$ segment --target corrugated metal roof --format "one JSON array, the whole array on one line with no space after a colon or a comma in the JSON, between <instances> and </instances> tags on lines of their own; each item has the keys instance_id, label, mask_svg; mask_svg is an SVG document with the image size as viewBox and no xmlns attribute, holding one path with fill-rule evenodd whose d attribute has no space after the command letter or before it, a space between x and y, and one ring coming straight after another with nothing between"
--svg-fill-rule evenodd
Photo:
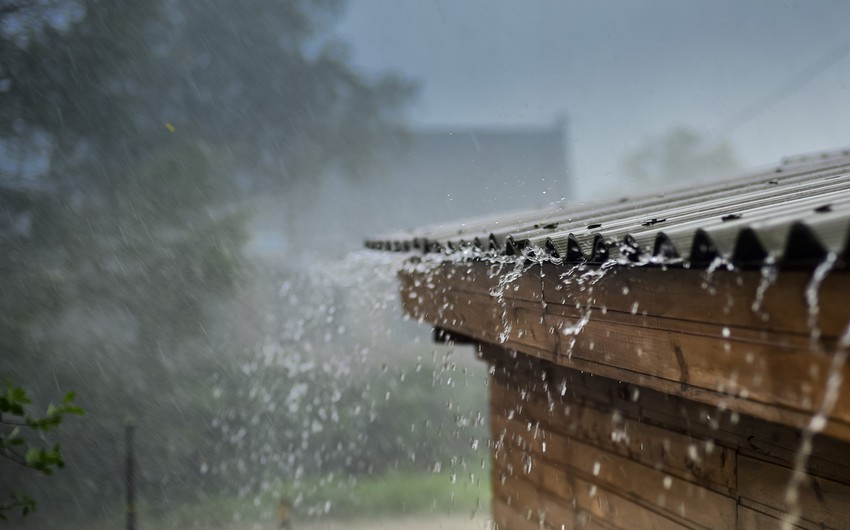
<instances>
[{"instance_id":1,"label":"corrugated metal roof","mask_svg":"<svg viewBox=\"0 0 850 530\"><path fill-rule=\"evenodd\" d=\"M811 266L821 261L832 251L845 263L850 257L850 154L847 150L788 158L776 166L731 180L639 197L580 204L560 203L545 209L480 218L367 240L366 247L380 250L436 252L450 253L460 251L476 254L518 254L524 249L539 249L564 262L603 262L612 258L639 261L680 258L686 263L705 265L720 257L740 266L759 266L769 259L785 267Z\"/></svg>"}]
</instances>

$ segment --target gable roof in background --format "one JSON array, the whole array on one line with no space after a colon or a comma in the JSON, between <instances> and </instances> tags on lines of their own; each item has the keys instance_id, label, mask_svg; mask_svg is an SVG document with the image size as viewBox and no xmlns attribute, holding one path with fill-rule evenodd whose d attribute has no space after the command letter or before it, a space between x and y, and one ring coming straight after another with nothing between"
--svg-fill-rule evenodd
<instances>
[{"instance_id":1,"label":"gable roof in background","mask_svg":"<svg viewBox=\"0 0 850 530\"><path fill-rule=\"evenodd\" d=\"M404 205L408 223L420 219L433 222L452 217L482 215L495 211L506 211L540 207L568 194L565 120L560 119L548 125L493 128L479 126L428 128L413 129L399 142L398 149L390 150L377 171L384 196L392 194L394 203Z\"/></svg>"}]
</instances>

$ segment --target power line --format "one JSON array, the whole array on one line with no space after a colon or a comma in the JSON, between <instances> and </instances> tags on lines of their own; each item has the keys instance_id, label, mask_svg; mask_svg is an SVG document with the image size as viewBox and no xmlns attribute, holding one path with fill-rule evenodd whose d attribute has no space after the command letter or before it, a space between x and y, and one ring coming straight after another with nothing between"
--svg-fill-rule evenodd
<instances>
[{"instance_id":1,"label":"power line","mask_svg":"<svg viewBox=\"0 0 850 530\"><path fill-rule=\"evenodd\" d=\"M728 119L724 121L718 129L717 137L724 138L743 125L769 110L776 104L801 88L850 54L850 38L831 49L822 56L772 91L738 112Z\"/></svg>"}]
</instances>

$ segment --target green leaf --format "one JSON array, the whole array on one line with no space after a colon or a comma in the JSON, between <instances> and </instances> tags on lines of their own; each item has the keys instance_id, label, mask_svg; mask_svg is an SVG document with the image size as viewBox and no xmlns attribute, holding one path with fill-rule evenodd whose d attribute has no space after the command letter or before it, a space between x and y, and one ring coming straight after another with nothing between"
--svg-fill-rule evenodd
<instances>
[{"instance_id":1,"label":"green leaf","mask_svg":"<svg viewBox=\"0 0 850 530\"><path fill-rule=\"evenodd\" d=\"M35 447L30 447L26 452L25 456L25 460L28 465L34 466L43 460L43 450Z\"/></svg>"},{"instance_id":2,"label":"green leaf","mask_svg":"<svg viewBox=\"0 0 850 530\"><path fill-rule=\"evenodd\" d=\"M84 410L82 407L76 406L66 406L62 408L62 412L66 414L73 414L80 415L80 416L84 415Z\"/></svg>"},{"instance_id":3,"label":"green leaf","mask_svg":"<svg viewBox=\"0 0 850 530\"><path fill-rule=\"evenodd\" d=\"M28 397L24 388L20 387L13 387L7 390L7 397L11 403L31 404L31 401Z\"/></svg>"},{"instance_id":4,"label":"green leaf","mask_svg":"<svg viewBox=\"0 0 850 530\"><path fill-rule=\"evenodd\" d=\"M75 399L76 395L75 391L71 391L66 394L66 395L63 400L63 404L69 404Z\"/></svg>"}]
</instances>

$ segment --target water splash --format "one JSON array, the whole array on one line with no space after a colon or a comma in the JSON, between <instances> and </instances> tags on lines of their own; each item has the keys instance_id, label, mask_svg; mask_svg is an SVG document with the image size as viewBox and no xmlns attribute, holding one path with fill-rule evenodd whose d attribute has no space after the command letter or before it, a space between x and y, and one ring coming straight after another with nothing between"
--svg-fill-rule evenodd
<instances>
[{"instance_id":1,"label":"water splash","mask_svg":"<svg viewBox=\"0 0 850 530\"><path fill-rule=\"evenodd\" d=\"M818 322L820 311L818 294L820 287L827 275L831 272L835 265L837 260L837 255L834 253L829 253L827 257L815 270L809 283L806 288L805 295L808 308L808 328L810 332L810 337L811 345L814 351L820 351L819 343L821 336L821 331Z\"/></svg>"},{"instance_id":2,"label":"water splash","mask_svg":"<svg viewBox=\"0 0 850 530\"><path fill-rule=\"evenodd\" d=\"M838 399L843 381L843 371L850 349L850 325L848 325L832 354L823 399L820 405L803 429L799 448L795 455L794 466L791 477L785 489L785 501L789 507L788 512L782 515L782 530L792 530L802 517L802 508L799 502L799 491L807 475L806 470L812 450L814 437L826 427L830 415ZM808 321L812 351L822 353L822 348L820 344L821 331L818 324L818 319L820 312L818 295L822 284L837 262L837 256L831 252L824 261L816 268L806 289L806 298L809 310Z\"/></svg>"},{"instance_id":3,"label":"water splash","mask_svg":"<svg viewBox=\"0 0 850 530\"><path fill-rule=\"evenodd\" d=\"M772 256L767 258L764 264L761 268L761 277L755 293L755 298L751 306L753 312L760 315L763 321L769 320L769 314L762 309L766 292L776 281L778 277L778 268L776 265L775 260Z\"/></svg>"},{"instance_id":4,"label":"water splash","mask_svg":"<svg viewBox=\"0 0 850 530\"><path fill-rule=\"evenodd\" d=\"M525 272L534 266L535 262L523 258L528 256L526 256L514 259L512 263L501 260L495 263L499 267L491 268L491 278L498 278L498 285L490 290L490 295L495 298L501 310L501 324L502 328L498 335L498 342L503 344L509 340L513 327L509 314L508 304L505 299L505 293L509 286L521 278ZM505 265L513 265L507 272L502 272Z\"/></svg>"}]
</instances>

